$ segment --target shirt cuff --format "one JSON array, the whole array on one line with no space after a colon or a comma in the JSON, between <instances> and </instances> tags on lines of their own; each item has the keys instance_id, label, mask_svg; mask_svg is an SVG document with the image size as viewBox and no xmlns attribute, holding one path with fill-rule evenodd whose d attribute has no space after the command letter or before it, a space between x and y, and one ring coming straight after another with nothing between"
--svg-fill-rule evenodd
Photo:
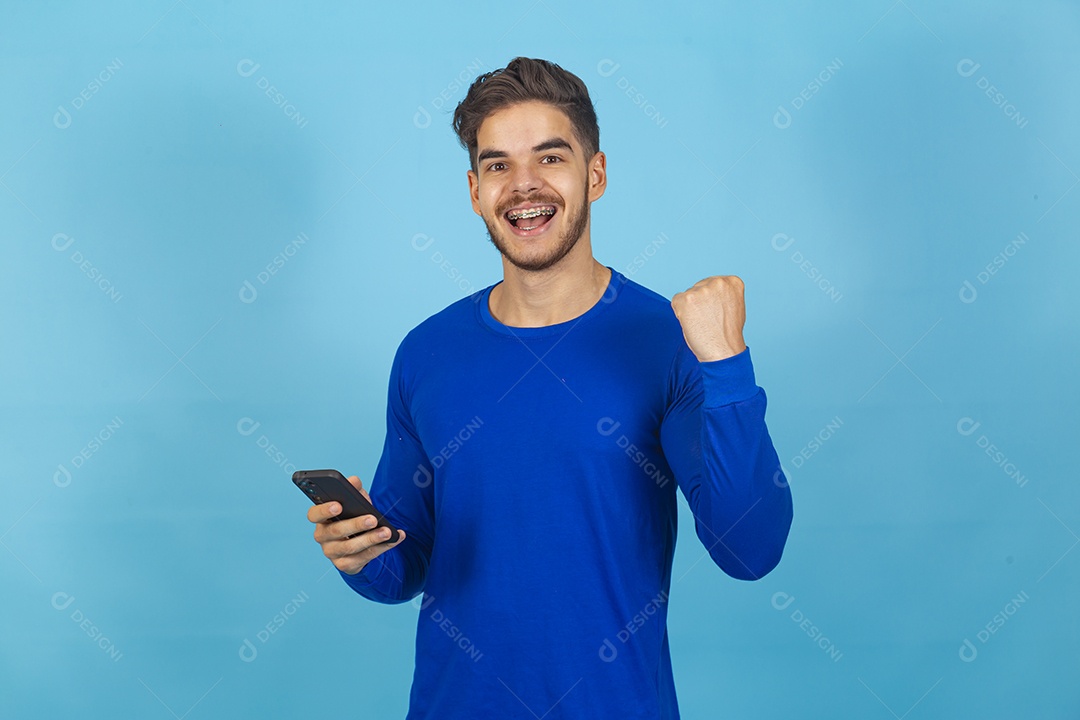
<instances>
[{"instance_id":1,"label":"shirt cuff","mask_svg":"<svg viewBox=\"0 0 1080 720\"><path fill-rule=\"evenodd\" d=\"M385 564L382 554L369 562L359 573L349 574L339 570L339 573L348 585L355 590L365 589L373 586L382 574Z\"/></svg>"},{"instance_id":2,"label":"shirt cuff","mask_svg":"<svg viewBox=\"0 0 1080 720\"><path fill-rule=\"evenodd\" d=\"M758 393L758 391L748 345L743 351L733 356L719 360L699 363L704 385L704 395L703 408L714 408L749 399Z\"/></svg>"}]
</instances>

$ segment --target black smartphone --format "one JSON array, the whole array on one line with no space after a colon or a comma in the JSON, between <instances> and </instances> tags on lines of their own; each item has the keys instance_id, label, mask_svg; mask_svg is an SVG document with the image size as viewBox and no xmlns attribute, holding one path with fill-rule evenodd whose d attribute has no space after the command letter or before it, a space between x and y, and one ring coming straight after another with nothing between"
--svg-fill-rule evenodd
<instances>
[{"instance_id":1,"label":"black smartphone","mask_svg":"<svg viewBox=\"0 0 1080 720\"><path fill-rule=\"evenodd\" d=\"M371 514L377 519L376 527L388 527L391 531L391 537L383 543L394 543L400 538L400 531L392 526L376 508L338 471L330 469L293 472L292 479L295 485L310 498L313 504L320 504L332 501L338 502L342 508L342 512L330 520L335 521ZM355 533L350 538L362 533Z\"/></svg>"}]
</instances>

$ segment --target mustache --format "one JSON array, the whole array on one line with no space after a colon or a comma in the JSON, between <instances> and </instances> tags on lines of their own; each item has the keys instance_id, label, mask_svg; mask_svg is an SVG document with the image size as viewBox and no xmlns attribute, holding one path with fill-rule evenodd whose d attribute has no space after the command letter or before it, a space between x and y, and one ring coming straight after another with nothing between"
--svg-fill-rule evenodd
<instances>
[{"instance_id":1,"label":"mustache","mask_svg":"<svg viewBox=\"0 0 1080 720\"><path fill-rule=\"evenodd\" d=\"M506 203L497 209L496 214L503 215L512 208L524 204L531 204L538 205L543 204L561 207L562 203L557 199L552 197L536 196Z\"/></svg>"}]
</instances>

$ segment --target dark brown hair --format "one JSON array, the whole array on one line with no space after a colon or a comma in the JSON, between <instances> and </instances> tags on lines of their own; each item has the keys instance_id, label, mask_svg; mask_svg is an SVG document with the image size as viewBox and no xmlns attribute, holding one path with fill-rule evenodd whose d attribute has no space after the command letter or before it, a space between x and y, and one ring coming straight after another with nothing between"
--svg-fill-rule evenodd
<instances>
[{"instance_id":1,"label":"dark brown hair","mask_svg":"<svg viewBox=\"0 0 1080 720\"><path fill-rule=\"evenodd\" d=\"M468 151L473 172L477 172L478 131L483 121L491 114L506 107L526 101L540 101L552 104L567 115L579 144L584 148L587 162L599 149L599 130L595 110L583 80L550 61L515 56L506 67L480 75L470 87L464 99L457 106L453 114L452 126L463 148Z\"/></svg>"}]
</instances>

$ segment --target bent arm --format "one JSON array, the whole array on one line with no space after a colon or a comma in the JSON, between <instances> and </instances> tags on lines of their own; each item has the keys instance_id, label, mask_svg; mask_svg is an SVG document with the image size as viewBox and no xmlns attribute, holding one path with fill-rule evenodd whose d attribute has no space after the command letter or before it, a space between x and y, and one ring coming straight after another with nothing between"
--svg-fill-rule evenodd
<instances>
[{"instance_id":1,"label":"bent arm","mask_svg":"<svg viewBox=\"0 0 1080 720\"><path fill-rule=\"evenodd\" d=\"M735 579L758 580L778 565L785 546L793 516L792 496L764 420L767 401L764 389L756 385L748 347L735 356L702 364L686 348L673 362L674 399L661 426L661 446L694 515L696 533L718 567Z\"/></svg>"},{"instance_id":2,"label":"bent arm","mask_svg":"<svg viewBox=\"0 0 1080 720\"><path fill-rule=\"evenodd\" d=\"M394 526L405 530L406 536L398 546L376 557L358 573L350 575L338 570L345 582L360 595L374 601L389 604L406 602L423 592L433 545L434 523L433 477L430 463L419 439L408 408L407 379L403 370L405 351L404 340L396 352L390 375L387 406L387 429L382 454L369 490L372 503Z\"/></svg>"}]
</instances>

